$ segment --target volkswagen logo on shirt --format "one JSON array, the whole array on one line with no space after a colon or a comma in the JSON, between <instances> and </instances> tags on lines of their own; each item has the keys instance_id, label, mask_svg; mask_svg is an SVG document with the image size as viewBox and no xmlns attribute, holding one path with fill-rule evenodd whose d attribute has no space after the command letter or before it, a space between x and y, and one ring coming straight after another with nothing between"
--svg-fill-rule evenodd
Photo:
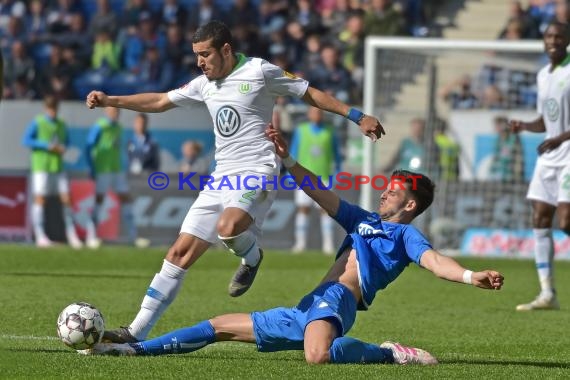
<instances>
[{"instance_id":1,"label":"volkswagen logo on shirt","mask_svg":"<svg viewBox=\"0 0 570 380\"><path fill-rule=\"evenodd\" d=\"M546 111L547 116L549 120L554 122L554 121L558 120L560 111L559 112L559 107L557 101L552 98L548 98L544 103L544 107Z\"/></svg>"},{"instance_id":2,"label":"volkswagen logo on shirt","mask_svg":"<svg viewBox=\"0 0 570 380\"><path fill-rule=\"evenodd\" d=\"M233 107L229 106L222 106L216 114L216 127L219 133L224 137L229 137L237 132L241 124L241 120L239 114Z\"/></svg>"}]
</instances>

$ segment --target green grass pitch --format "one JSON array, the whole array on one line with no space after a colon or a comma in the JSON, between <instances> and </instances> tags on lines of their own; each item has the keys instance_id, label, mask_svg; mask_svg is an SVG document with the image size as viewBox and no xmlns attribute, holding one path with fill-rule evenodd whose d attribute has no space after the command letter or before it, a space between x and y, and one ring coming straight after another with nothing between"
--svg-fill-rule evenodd
<instances>
[{"instance_id":1,"label":"green grass pitch","mask_svg":"<svg viewBox=\"0 0 570 380\"><path fill-rule=\"evenodd\" d=\"M50 378L154 379L165 378L206 379L357 379L386 378L489 379L570 378L570 262L556 262L556 276L562 310L555 312L514 312L515 304L531 300L537 294L538 285L532 261L474 259L460 258L459 262L472 269L495 268L505 275L505 288L501 291L486 291L441 280L412 264L397 281L378 294L370 310L360 313L349 335L371 342L394 340L428 349L441 361L440 365L431 367L380 365L338 365L310 366L305 363L301 352L258 353L253 345L234 343L218 343L191 354L156 357L83 357L65 347L56 337L55 325L58 313L69 303L83 300L96 305L105 317L107 326L112 328L129 323L137 311L144 293L153 275L160 267L164 253L162 249L139 250L122 247L105 247L99 251L73 251L64 247L45 250L24 246L2 245L0 249L0 378L12 379L19 378L45 379ZM152 337L223 313L244 312L294 304L321 279L333 259L313 252L297 256L277 251L266 252L264 263L253 288L244 296L234 299L227 295L227 284L237 264L237 259L222 251L210 251L190 271L177 299L151 332Z\"/></svg>"}]
</instances>

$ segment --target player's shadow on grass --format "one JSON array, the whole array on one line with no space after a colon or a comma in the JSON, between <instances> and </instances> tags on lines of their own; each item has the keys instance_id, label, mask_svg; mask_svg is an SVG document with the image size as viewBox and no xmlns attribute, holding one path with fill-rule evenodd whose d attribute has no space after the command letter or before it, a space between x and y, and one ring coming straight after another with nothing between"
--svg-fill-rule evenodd
<instances>
[{"instance_id":1,"label":"player's shadow on grass","mask_svg":"<svg viewBox=\"0 0 570 380\"><path fill-rule=\"evenodd\" d=\"M99 278L121 279L124 278L148 278L148 274L123 274L115 273L117 274L105 273L63 273L37 272L0 272L0 276L35 277L56 277L61 278L65 277L82 278L90 277Z\"/></svg>"},{"instance_id":2,"label":"player's shadow on grass","mask_svg":"<svg viewBox=\"0 0 570 380\"><path fill-rule=\"evenodd\" d=\"M448 360L441 360L439 364L467 364L490 365L508 365L527 366L532 367L555 368L570 369L570 362L536 362L528 361L506 360L488 360L456 359L452 359Z\"/></svg>"}]
</instances>

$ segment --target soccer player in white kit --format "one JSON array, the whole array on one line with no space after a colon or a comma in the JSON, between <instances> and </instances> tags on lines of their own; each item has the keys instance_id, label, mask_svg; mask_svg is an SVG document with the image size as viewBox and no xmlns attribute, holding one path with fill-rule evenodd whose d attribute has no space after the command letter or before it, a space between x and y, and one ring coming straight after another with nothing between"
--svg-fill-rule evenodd
<instances>
[{"instance_id":1,"label":"soccer player in white kit","mask_svg":"<svg viewBox=\"0 0 570 380\"><path fill-rule=\"evenodd\" d=\"M374 141L385 132L377 119L367 115L310 86L307 82L260 58L249 58L232 51L232 35L222 22L212 21L199 28L193 38L193 50L197 57L197 65L204 73L181 88L165 93L146 93L127 96L108 96L102 92L93 91L87 95L86 104L89 108L110 106L129 109L140 112L163 112L178 106L183 106L204 102L210 111L214 126L217 166L212 175L216 181L211 186L216 190L204 189L190 209L181 227L179 236L167 253L160 272L156 274L147 291L138 314L129 326L105 332L104 340L117 343L137 342L144 339L159 318L177 295L188 268L218 239L233 253L242 259L229 287L230 295L236 297L246 292L253 282L263 256L257 242L263 220L275 197L277 191L266 188L236 190L238 181L249 175L257 179L248 181L249 188L261 185L262 177L278 175L280 161L273 145L264 134L266 126L270 121L277 96L295 96L316 107L344 116L358 124L362 132ZM233 190L228 186L220 187L221 181L231 181Z\"/></svg>"},{"instance_id":2,"label":"soccer player in white kit","mask_svg":"<svg viewBox=\"0 0 570 380\"><path fill-rule=\"evenodd\" d=\"M533 215L533 229L535 240L535 261L541 288L540 294L532 302L516 306L516 310L523 311L546 309L560 309L554 286L553 269L554 247L552 233L552 223L555 212L558 212L559 227L570 236L570 55L566 53L570 40L568 25L555 22L549 25L544 34L544 44L550 63L540 70L537 76L538 97L537 108L540 117L532 122L510 121L513 131L546 132L546 138L538 147L539 154L526 198L532 201Z\"/></svg>"}]
</instances>

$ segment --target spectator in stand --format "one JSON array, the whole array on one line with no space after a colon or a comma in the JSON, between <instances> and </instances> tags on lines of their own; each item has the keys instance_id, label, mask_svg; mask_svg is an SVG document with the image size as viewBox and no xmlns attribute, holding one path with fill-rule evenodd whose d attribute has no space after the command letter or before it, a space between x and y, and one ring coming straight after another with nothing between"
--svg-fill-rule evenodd
<instances>
[{"instance_id":1,"label":"spectator in stand","mask_svg":"<svg viewBox=\"0 0 570 380\"><path fill-rule=\"evenodd\" d=\"M95 42L93 46L93 51L91 59L91 65L92 69L106 76L107 76L121 69L120 60L120 48L116 42L112 38L109 32L105 30L100 30L95 35Z\"/></svg>"},{"instance_id":2,"label":"spectator in stand","mask_svg":"<svg viewBox=\"0 0 570 380\"><path fill-rule=\"evenodd\" d=\"M349 0L336 0L334 7L328 9L321 14L321 21L323 25L328 31L329 35L339 35L345 27L346 21L351 13L352 14L356 9L351 8Z\"/></svg>"},{"instance_id":3,"label":"spectator in stand","mask_svg":"<svg viewBox=\"0 0 570 380\"><path fill-rule=\"evenodd\" d=\"M296 6L290 14L290 20L298 22L306 34L322 33L323 29L321 22L321 18L314 8L313 4L308 0L296 0Z\"/></svg>"},{"instance_id":4,"label":"spectator in stand","mask_svg":"<svg viewBox=\"0 0 570 380\"><path fill-rule=\"evenodd\" d=\"M56 4L48 9L47 15L47 19L48 31L53 34L65 33L69 31L72 17L73 14L81 11L77 4L76 0L57 0Z\"/></svg>"},{"instance_id":5,"label":"spectator in stand","mask_svg":"<svg viewBox=\"0 0 570 380\"><path fill-rule=\"evenodd\" d=\"M365 16L365 27L366 35L396 36L405 34L405 21L401 9L393 4L392 0L371 0L371 4Z\"/></svg>"},{"instance_id":6,"label":"spectator in stand","mask_svg":"<svg viewBox=\"0 0 570 380\"><path fill-rule=\"evenodd\" d=\"M539 37L539 33L538 26L533 18L523 8L520 0L511 0L509 4L509 18L505 26L499 35L499 39L516 39L515 28L521 31L519 39L535 39Z\"/></svg>"},{"instance_id":7,"label":"spectator in stand","mask_svg":"<svg viewBox=\"0 0 570 380\"><path fill-rule=\"evenodd\" d=\"M191 80L191 74L189 74L187 68L192 67L195 61L195 57L190 45L186 44L182 27L177 24L169 24L166 30L165 59L172 65L172 69L176 74L176 82L172 84L176 87L188 82Z\"/></svg>"},{"instance_id":8,"label":"spectator in stand","mask_svg":"<svg viewBox=\"0 0 570 380\"><path fill-rule=\"evenodd\" d=\"M343 102L350 102L349 93L352 84L350 74L343 66L340 62L338 49L332 45L325 45L321 50L321 63L316 69L311 71L308 75L308 79L314 87L330 94Z\"/></svg>"},{"instance_id":9,"label":"spectator in stand","mask_svg":"<svg viewBox=\"0 0 570 380\"><path fill-rule=\"evenodd\" d=\"M31 0L29 4L28 10L24 19L25 30L27 31L27 35L28 43L33 44L41 41L46 37L48 27L47 22L47 15L44 6L44 2L41 0Z\"/></svg>"},{"instance_id":10,"label":"spectator in stand","mask_svg":"<svg viewBox=\"0 0 570 380\"><path fill-rule=\"evenodd\" d=\"M37 80L37 87L40 95L51 94L55 94L60 99L70 99L74 98L74 93L72 88L73 74L73 70L63 58L63 48L57 44L52 44L50 47L50 55L48 64L40 70L36 78Z\"/></svg>"},{"instance_id":11,"label":"spectator in stand","mask_svg":"<svg viewBox=\"0 0 570 380\"><path fill-rule=\"evenodd\" d=\"M287 56L288 60L295 71L299 70L301 65L304 53L306 49L306 35L302 26L298 21L292 21L287 24L287 37L286 35Z\"/></svg>"},{"instance_id":12,"label":"spectator in stand","mask_svg":"<svg viewBox=\"0 0 570 380\"><path fill-rule=\"evenodd\" d=\"M570 23L570 5L568 0L558 0L556 3L554 21L560 22L561 23L566 24Z\"/></svg>"},{"instance_id":13,"label":"spectator in stand","mask_svg":"<svg viewBox=\"0 0 570 380\"><path fill-rule=\"evenodd\" d=\"M11 99L15 99L14 91L17 80L28 82L28 88L34 83L36 74L35 64L32 58L28 55L26 45L21 41L15 41L12 46L10 55L6 57L3 76L5 87L5 97Z\"/></svg>"},{"instance_id":14,"label":"spectator in stand","mask_svg":"<svg viewBox=\"0 0 570 380\"><path fill-rule=\"evenodd\" d=\"M117 35L119 27L119 19L117 15L111 7L109 0L97 0L97 9L96 13L92 15L91 20L89 26L89 34L93 36L98 32L104 30L114 39Z\"/></svg>"},{"instance_id":15,"label":"spectator in stand","mask_svg":"<svg viewBox=\"0 0 570 380\"><path fill-rule=\"evenodd\" d=\"M71 18L70 25L70 29L69 33L57 35L54 42L66 47L68 46L73 48L76 52L77 58L83 63L88 63L90 59L93 46L93 36L87 33L84 16L80 13L74 13Z\"/></svg>"},{"instance_id":16,"label":"spectator in stand","mask_svg":"<svg viewBox=\"0 0 570 380\"><path fill-rule=\"evenodd\" d=\"M364 20L362 12L354 12L347 18L345 29L339 34L338 38L342 43L342 49L343 53L342 60L343 66L350 72L354 86L352 87L351 98L354 100L360 99L362 95L362 90L364 74Z\"/></svg>"},{"instance_id":17,"label":"spectator in stand","mask_svg":"<svg viewBox=\"0 0 570 380\"><path fill-rule=\"evenodd\" d=\"M160 14L160 24L165 25L176 24L182 27L186 26L188 15L186 8L176 0L165 0Z\"/></svg>"},{"instance_id":18,"label":"spectator in stand","mask_svg":"<svg viewBox=\"0 0 570 380\"><path fill-rule=\"evenodd\" d=\"M213 20L217 20L226 21L226 15L214 4L214 0L200 0L198 4L196 4L191 8L189 12L188 25L191 29L196 29L201 26ZM235 20L246 21L251 22L251 19L241 19L235 18ZM231 12L232 18L238 16L232 13ZM255 19L252 20L255 22Z\"/></svg>"},{"instance_id":19,"label":"spectator in stand","mask_svg":"<svg viewBox=\"0 0 570 380\"><path fill-rule=\"evenodd\" d=\"M3 33L0 28L0 50L2 50L3 55L7 57L10 55L12 45L17 41L25 41L25 31L23 27L22 19L16 16L10 16L6 29Z\"/></svg>"},{"instance_id":20,"label":"spectator in stand","mask_svg":"<svg viewBox=\"0 0 570 380\"><path fill-rule=\"evenodd\" d=\"M256 30L256 32L259 28L259 14L257 9L255 5L249 0L234 0L232 5L229 11L228 24L230 27L237 23L247 23L249 29Z\"/></svg>"},{"instance_id":21,"label":"spectator in stand","mask_svg":"<svg viewBox=\"0 0 570 380\"><path fill-rule=\"evenodd\" d=\"M528 13L533 19L538 27L540 35L541 35L545 32L546 28L550 22L554 17L555 13L555 0L529 0Z\"/></svg>"},{"instance_id":22,"label":"spectator in stand","mask_svg":"<svg viewBox=\"0 0 570 380\"><path fill-rule=\"evenodd\" d=\"M442 99L449 103L452 109L471 109L479 107L479 101L477 97L471 89L471 79L469 75L463 75L463 76L442 88L440 92L440 95Z\"/></svg>"},{"instance_id":23,"label":"spectator in stand","mask_svg":"<svg viewBox=\"0 0 570 380\"><path fill-rule=\"evenodd\" d=\"M174 77L174 72L172 63L161 58L157 47L151 45L146 48L145 56L140 66L140 70L137 77L137 81L138 85L137 92L164 92L171 89Z\"/></svg>"},{"instance_id":24,"label":"spectator in stand","mask_svg":"<svg viewBox=\"0 0 570 380\"><path fill-rule=\"evenodd\" d=\"M261 0L259 7L259 33L262 35L266 35L270 34L273 30L282 28L286 23L286 18L282 14L278 13L275 9L273 0Z\"/></svg>"},{"instance_id":25,"label":"spectator in stand","mask_svg":"<svg viewBox=\"0 0 570 380\"><path fill-rule=\"evenodd\" d=\"M193 172L199 175L209 174L209 168L210 164L207 158L202 156L202 152L203 148L199 142L191 140L186 140L183 144L181 148L182 158L180 162L179 170L184 173L188 173Z\"/></svg>"},{"instance_id":26,"label":"spectator in stand","mask_svg":"<svg viewBox=\"0 0 570 380\"><path fill-rule=\"evenodd\" d=\"M135 118L133 124L134 135L128 144L129 171L131 174L138 175L145 171L147 172L159 170L160 166L160 153L158 144L153 140L148 130L148 116L143 113L138 113Z\"/></svg>"},{"instance_id":27,"label":"spectator in stand","mask_svg":"<svg viewBox=\"0 0 570 380\"><path fill-rule=\"evenodd\" d=\"M309 73L316 69L320 66L321 62L320 54L321 46L321 36L317 34L311 34L306 39L306 48L303 54L302 62L297 72L301 73L300 77L307 77Z\"/></svg>"},{"instance_id":28,"label":"spectator in stand","mask_svg":"<svg viewBox=\"0 0 570 380\"><path fill-rule=\"evenodd\" d=\"M146 0L126 0L122 18L122 27L128 29L127 33L130 34L132 33L132 28L139 24L140 20L140 15L144 12L152 14Z\"/></svg>"},{"instance_id":29,"label":"spectator in stand","mask_svg":"<svg viewBox=\"0 0 570 380\"><path fill-rule=\"evenodd\" d=\"M384 167L382 171L386 173L390 173L395 170L406 170L423 173L425 174L427 170L426 165L425 123L425 120L420 118L413 118L410 123L410 136L403 139L396 153Z\"/></svg>"},{"instance_id":30,"label":"spectator in stand","mask_svg":"<svg viewBox=\"0 0 570 380\"><path fill-rule=\"evenodd\" d=\"M150 46L154 46L158 49L161 56L163 56L166 43L166 40L163 34L157 30L152 14L149 12L142 12L139 16L140 23L136 28L136 33L128 38L125 48L124 55L124 68L128 70L131 74L139 74L144 57L146 47Z\"/></svg>"},{"instance_id":31,"label":"spectator in stand","mask_svg":"<svg viewBox=\"0 0 570 380\"><path fill-rule=\"evenodd\" d=\"M25 2L21 1L13 0L0 0L0 31L7 26L11 17L15 17L20 18L24 17L25 13Z\"/></svg>"},{"instance_id":32,"label":"spectator in stand","mask_svg":"<svg viewBox=\"0 0 570 380\"><path fill-rule=\"evenodd\" d=\"M485 109L489 109L493 110L504 109L505 107L504 97L501 91L497 85L492 84L485 87L485 88L481 97L481 107Z\"/></svg>"},{"instance_id":33,"label":"spectator in stand","mask_svg":"<svg viewBox=\"0 0 570 380\"><path fill-rule=\"evenodd\" d=\"M490 169L490 179L505 182L522 182L524 179L524 163L522 146L519 134L512 131L511 130L508 120L505 116L498 116L494 118L494 127L497 134L497 140L495 145L494 152Z\"/></svg>"}]
</instances>

